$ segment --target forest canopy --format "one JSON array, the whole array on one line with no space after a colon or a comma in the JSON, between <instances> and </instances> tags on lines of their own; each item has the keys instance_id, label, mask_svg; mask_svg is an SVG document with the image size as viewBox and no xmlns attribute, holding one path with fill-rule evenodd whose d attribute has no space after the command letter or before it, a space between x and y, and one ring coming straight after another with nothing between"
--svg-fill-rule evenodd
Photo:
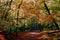
<instances>
[{"instance_id":1,"label":"forest canopy","mask_svg":"<svg viewBox=\"0 0 60 40\"><path fill-rule=\"evenodd\" d=\"M0 0L0 29L4 30L4 31L12 29L10 30L15 31L17 27L17 31L25 31L38 30L50 30L54 29L52 30L59 29L56 27L59 27L60 29L60 0ZM47 6L48 8L48 10L47 10L45 6ZM50 12L50 16L49 14ZM45 5L45 4L46 4L47 5ZM54 23L55 23L55 24L54 25ZM42 29L42 27L43 27L43 28Z\"/></svg>"}]
</instances>

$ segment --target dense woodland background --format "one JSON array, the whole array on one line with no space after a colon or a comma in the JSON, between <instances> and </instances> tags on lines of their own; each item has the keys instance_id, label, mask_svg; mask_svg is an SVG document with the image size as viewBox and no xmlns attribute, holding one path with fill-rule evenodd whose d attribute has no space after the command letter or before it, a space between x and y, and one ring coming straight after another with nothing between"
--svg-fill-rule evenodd
<instances>
[{"instance_id":1,"label":"dense woodland background","mask_svg":"<svg viewBox=\"0 0 60 40\"><path fill-rule=\"evenodd\" d=\"M9 31L7 32L12 31L10 32L14 31L12 32L16 31L21 32L26 31L24 32L31 31L37 31L50 30L59 30L60 27L60 0L44 0L46 1L42 0L0 0L0 31ZM47 11L45 6L44 3L45 3L49 10L49 12ZM57 26L56 26L54 22L56 22ZM49 14L50 11L50 16ZM57 28L58 26L59 28Z\"/></svg>"}]
</instances>

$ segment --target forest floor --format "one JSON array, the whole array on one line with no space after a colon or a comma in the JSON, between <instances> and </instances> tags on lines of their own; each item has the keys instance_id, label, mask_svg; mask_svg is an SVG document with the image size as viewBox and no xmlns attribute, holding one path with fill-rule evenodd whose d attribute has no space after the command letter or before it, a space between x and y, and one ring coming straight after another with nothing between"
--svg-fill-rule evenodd
<instances>
[{"instance_id":1,"label":"forest floor","mask_svg":"<svg viewBox=\"0 0 60 40\"><path fill-rule=\"evenodd\" d=\"M48 31L36 32L38 31L34 32L18 32L17 34L13 32L11 33L1 33L0 36L0 40L60 40L59 37L60 39L60 31L56 30L48 30Z\"/></svg>"}]
</instances>

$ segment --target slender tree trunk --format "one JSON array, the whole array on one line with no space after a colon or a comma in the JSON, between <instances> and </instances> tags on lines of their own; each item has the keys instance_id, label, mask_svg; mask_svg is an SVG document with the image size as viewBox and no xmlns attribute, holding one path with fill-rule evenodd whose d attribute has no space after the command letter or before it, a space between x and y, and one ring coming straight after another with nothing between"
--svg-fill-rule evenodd
<instances>
[{"instance_id":1,"label":"slender tree trunk","mask_svg":"<svg viewBox=\"0 0 60 40\"><path fill-rule=\"evenodd\" d=\"M44 5L46 9L47 10L49 15L50 15L50 12L45 2L44 1ZM58 25L55 21L56 20L52 19L54 24L55 24L58 30L59 30L59 26Z\"/></svg>"}]
</instances>

